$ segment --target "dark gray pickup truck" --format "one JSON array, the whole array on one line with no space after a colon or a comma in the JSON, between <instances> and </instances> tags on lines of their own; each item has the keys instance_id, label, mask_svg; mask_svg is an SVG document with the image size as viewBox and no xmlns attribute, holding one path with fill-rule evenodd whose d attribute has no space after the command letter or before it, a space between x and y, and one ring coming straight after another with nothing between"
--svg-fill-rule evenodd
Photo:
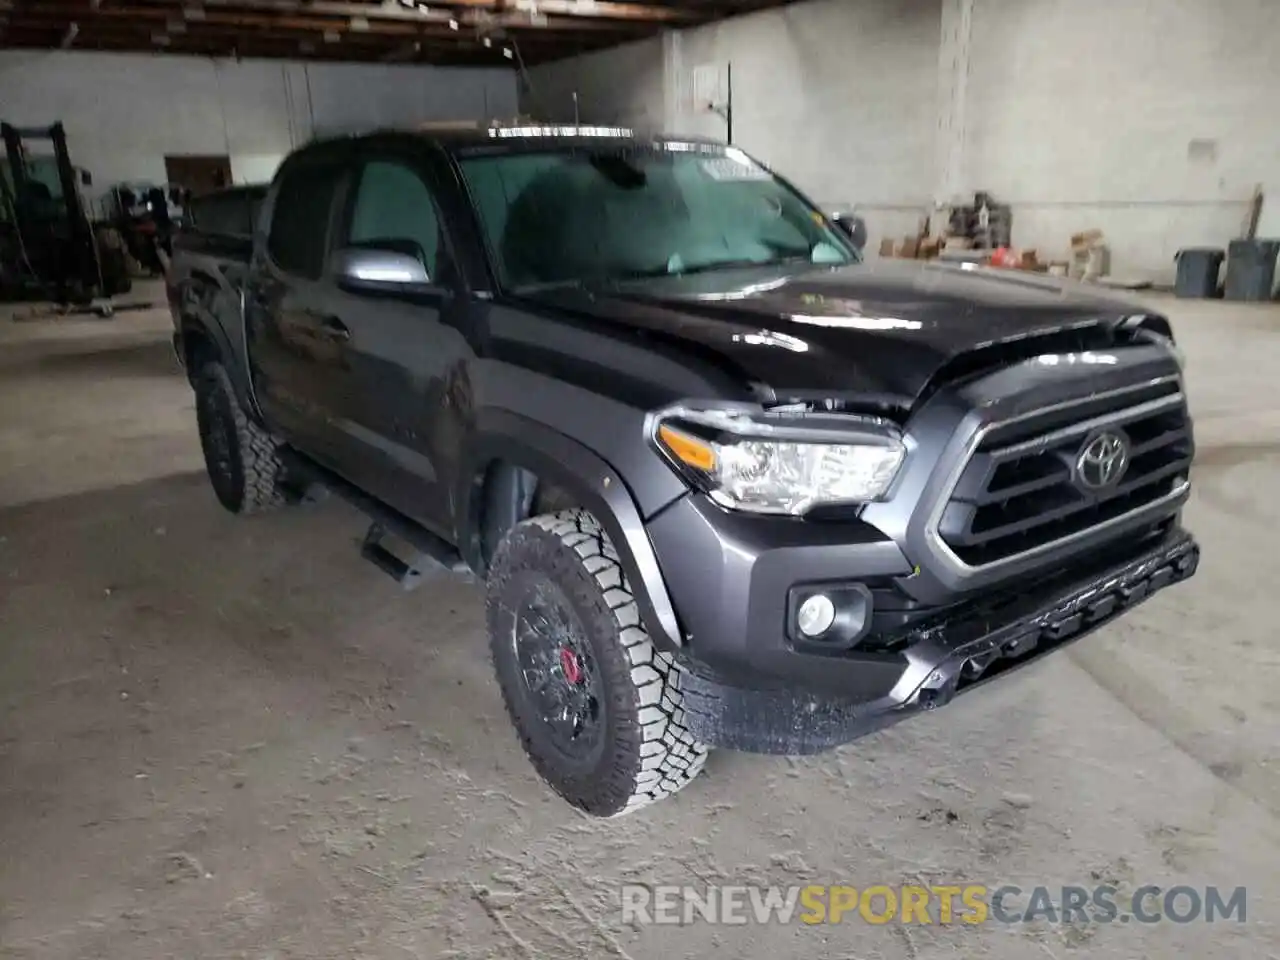
<instances>
[{"instance_id":1,"label":"dark gray pickup truck","mask_svg":"<svg viewBox=\"0 0 1280 960\"><path fill-rule=\"evenodd\" d=\"M563 798L595 816L619 815L676 792L700 771L709 747L796 754L828 749L948 700L1086 634L1196 571L1199 548L1180 524L1194 448L1179 356L1167 320L1083 288L1018 273L863 259L848 221L826 216L785 181L737 149L691 138L640 140L610 129L495 127L445 133L390 132L311 144L288 157L263 197L254 232L194 228L178 238L169 284L177 350L196 393L199 428L213 490L226 509L242 514L334 491L371 518L362 553L406 587L443 570L476 576L486 584L490 652L508 712L534 767Z\"/></svg>"}]
</instances>

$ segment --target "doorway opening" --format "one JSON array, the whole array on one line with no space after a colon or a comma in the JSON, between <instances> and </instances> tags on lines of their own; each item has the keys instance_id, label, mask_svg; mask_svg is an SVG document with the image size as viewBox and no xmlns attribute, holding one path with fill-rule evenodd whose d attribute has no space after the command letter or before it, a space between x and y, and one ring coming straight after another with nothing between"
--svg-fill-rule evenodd
<instances>
[{"instance_id":1,"label":"doorway opening","mask_svg":"<svg viewBox=\"0 0 1280 960\"><path fill-rule=\"evenodd\" d=\"M165 156L166 180L172 186L178 186L196 196L231 186L232 180L230 160L228 156L200 155Z\"/></svg>"}]
</instances>

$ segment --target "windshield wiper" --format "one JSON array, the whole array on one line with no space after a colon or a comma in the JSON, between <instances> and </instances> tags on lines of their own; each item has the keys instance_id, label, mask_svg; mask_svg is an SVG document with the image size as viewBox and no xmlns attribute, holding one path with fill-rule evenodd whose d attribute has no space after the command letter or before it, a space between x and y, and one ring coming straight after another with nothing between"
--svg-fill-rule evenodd
<instances>
[{"instance_id":1,"label":"windshield wiper","mask_svg":"<svg viewBox=\"0 0 1280 960\"><path fill-rule=\"evenodd\" d=\"M536 282L518 285L511 288L512 292L518 294L529 294L564 289L587 288L593 284L587 278L566 278L558 280Z\"/></svg>"},{"instance_id":2,"label":"windshield wiper","mask_svg":"<svg viewBox=\"0 0 1280 960\"><path fill-rule=\"evenodd\" d=\"M764 261L745 259L738 260L720 261L696 265L672 272L672 275L693 274L732 269L753 268L763 268L801 262L810 264L812 256L808 253L798 253L793 255L772 258Z\"/></svg>"},{"instance_id":3,"label":"windshield wiper","mask_svg":"<svg viewBox=\"0 0 1280 960\"><path fill-rule=\"evenodd\" d=\"M733 260L715 261L684 267L678 270L670 270L664 267L619 272L603 275L569 278L525 284L512 288L517 294L529 294L564 289L597 289L630 281L682 276L726 270L752 268L765 268L796 263L812 263L810 254L798 254L761 261L744 258Z\"/></svg>"},{"instance_id":4,"label":"windshield wiper","mask_svg":"<svg viewBox=\"0 0 1280 960\"><path fill-rule=\"evenodd\" d=\"M765 268L799 262L812 263L810 256L806 254L795 255L764 260L741 259L733 260L715 261L687 266L674 270L666 268L654 268L643 270L629 271L625 273L612 275L609 279L615 281L677 277L726 270L753 268Z\"/></svg>"}]
</instances>

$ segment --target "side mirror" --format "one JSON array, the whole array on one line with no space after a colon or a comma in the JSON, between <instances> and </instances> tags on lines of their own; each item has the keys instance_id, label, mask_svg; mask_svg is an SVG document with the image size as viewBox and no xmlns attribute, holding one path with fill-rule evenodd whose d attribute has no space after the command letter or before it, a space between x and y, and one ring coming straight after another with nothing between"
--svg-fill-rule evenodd
<instances>
[{"instance_id":1,"label":"side mirror","mask_svg":"<svg viewBox=\"0 0 1280 960\"><path fill-rule=\"evenodd\" d=\"M88 171L83 169L79 171L80 182L82 186L88 187L93 185L92 175Z\"/></svg>"},{"instance_id":2,"label":"side mirror","mask_svg":"<svg viewBox=\"0 0 1280 960\"><path fill-rule=\"evenodd\" d=\"M867 240L867 231L865 221L859 216L851 212L839 212L830 216L833 222L853 243L856 248L860 251L864 248Z\"/></svg>"},{"instance_id":3,"label":"side mirror","mask_svg":"<svg viewBox=\"0 0 1280 960\"><path fill-rule=\"evenodd\" d=\"M367 291L392 291L431 285L431 280L421 259L408 253L382 246L364 246L341 249L335 253L332 264L333 273L339 283Z\"/></svg>"}]
</instances>

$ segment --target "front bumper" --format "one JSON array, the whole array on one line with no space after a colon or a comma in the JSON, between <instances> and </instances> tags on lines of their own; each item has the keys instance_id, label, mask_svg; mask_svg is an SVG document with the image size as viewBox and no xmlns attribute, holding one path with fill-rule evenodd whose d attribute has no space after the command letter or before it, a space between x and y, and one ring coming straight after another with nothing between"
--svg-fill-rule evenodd
<instances>
[{"instance_id":1,"label":"front bumper","mask_svg":"<svg viewBox=\"0 0 1280 960\"><path fill-rule=\"evenodd\" d=\"M1101 353L1051 353L1003 365L994 354L954 370L903 425L908 455L887 499L851 511L830 510L806 520L726 511L694 491L645 519L663 590L679 622L673 651L689 668L686 700L696 732L708 743L754 750L799 752L833 746L921 709L945 703L958 691L1041 654L1114 618L1151 593L1195 573L1199 549L1178 524L1189 490L1184 473L1194 451L1180 369L1170 351L1157 343L1135 342ZM1064 445L1105 428L1130 439L1135 486L1095 499L1062 492ZM955 553L941 530L953 504L962 530L972 521L999 538L989 556ZM824 594L837 614L824 633L806 640L798 616L807 598ZM973 463L978 465L963 496L955 496ZM977 504L995 508L979 523Z\"/></svg>"},{"instance_id":2,"label":"front bumper","mask_svg":"<svg viewBox=\"0 0 1280 960\"><path fill-rule=\"evenodd\" d=\"M679 607L717 611L731 622L701 636L693 623L686 652L685 704L693 734L710 745L752 752L802 754L828 749L950 701L957 694L1040 657L1114 620L1158 591L1194 575L1200 554L1195 540L1173 520L1138 542L1130 541L1093 554L1052 575L984 594L920 618L877 649L839 651L823 654L798 649L787 639L778 609L765 606L795 582L844 574L865 579L910 574L893 543L876 539L841 546L799 545L755 553L733 535L753 527L718 517L722 564L716 573L665 570ZM705 509L687 501L685 509L672 511L686 543L699 530L696 518ZM719 591L718 603L681 604L680 591L694 585ZM735 576L744 563L749 576Z\"/></svg>"}]
</instances>

